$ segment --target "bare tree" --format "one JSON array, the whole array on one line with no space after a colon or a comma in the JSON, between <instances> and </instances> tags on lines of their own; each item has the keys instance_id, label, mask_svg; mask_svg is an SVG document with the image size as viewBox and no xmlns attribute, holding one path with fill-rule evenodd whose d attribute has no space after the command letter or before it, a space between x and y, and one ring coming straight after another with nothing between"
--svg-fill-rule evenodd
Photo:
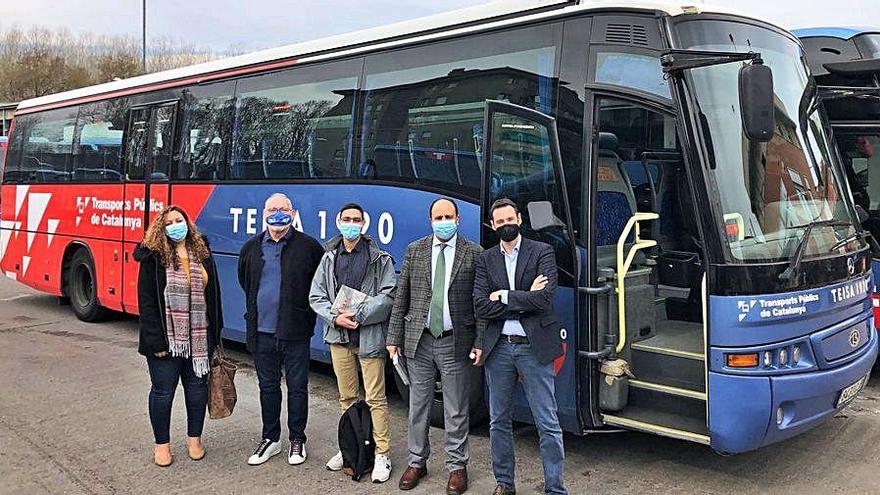
<instances>
[{"instance_id":1,"label":"bare tree","mask_svg":"<svg viewBox=\"0 0 880 495\"><path fill-rule=\"evenodd\" d=\"M23 30L17 26L0 31L0 101L17 101L138 75L141 71L141 44L132 37L116 36L101 36L90 33L75 35L64 29L52 30L40 27ZM165 38L155 38L147 46L147 72L153 72L186 66L218 58L218 53L198 47L192 43Z\"/></svg>"}]
</instances>

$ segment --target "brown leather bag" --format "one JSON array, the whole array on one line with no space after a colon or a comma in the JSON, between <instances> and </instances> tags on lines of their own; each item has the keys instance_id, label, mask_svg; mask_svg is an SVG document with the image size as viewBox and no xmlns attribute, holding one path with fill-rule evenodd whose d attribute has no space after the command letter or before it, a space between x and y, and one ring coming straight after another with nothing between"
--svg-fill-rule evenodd
<instances>
[{"instance_id":1,"label":"brown leather bag","mask_svg":"<svg viewBox=\"0 0 880 495\"><path fill-rule=\"evenodd\" d=\"M208 383L209 393L208 410L210 419L222 419L231 415L237 401L237 394L234 382L234 377L238 366L226 356L221 345L216 350L211 360L211 368Z\"/></svg>"}]
</instances>

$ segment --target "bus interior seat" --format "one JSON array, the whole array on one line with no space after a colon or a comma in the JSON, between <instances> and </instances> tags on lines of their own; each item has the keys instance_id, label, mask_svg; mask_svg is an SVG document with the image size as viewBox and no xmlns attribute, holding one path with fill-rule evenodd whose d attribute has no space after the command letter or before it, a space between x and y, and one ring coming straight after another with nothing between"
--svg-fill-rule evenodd
<instances>
[{"instance_id":1,"label":"bus interior seat","mask_svg":"<svg viewBox=\"0 0 880 495\"><path fill-rule=\"evenodd\" d=\"M598 143L598 161L597 210L596 214L597 228L597 251L599 266L616 266L616 244L627 222L637 210L636 199L624 169L622 161L617 153L618 141L617 136L608 132L600 132ZM637 261L644 259L641 252ZM633 241L631 236L628 241Z\"/></svg>"}]
</instances>

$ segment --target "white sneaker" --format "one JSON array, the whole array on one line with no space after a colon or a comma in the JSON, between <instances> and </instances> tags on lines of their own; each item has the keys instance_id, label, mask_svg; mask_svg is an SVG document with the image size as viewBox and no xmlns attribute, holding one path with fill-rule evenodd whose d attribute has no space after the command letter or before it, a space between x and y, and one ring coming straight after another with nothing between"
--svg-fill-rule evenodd
<instances>
[{"instance_id":1,"label":"white sneaker","mask_svg":"<svg viewBox=\"0 0 880 495\"><path fill-rule=\"evenodd\" d=\"M339 471L343 469L343 458L341 452L337 452L326 464L327 469L331 471Z\"/></svg>"},{"instance_id":2,"label":"white sneaker","mask_svg":"<svg viewBox=\"0 0 880 495\"><path fill-rule=\"evenodd\" d=\"M307 457L305 443L300 440L293 440L290 445L288 457L288 461L290 465L298 465L304 463Z\"/></svg>"},{"instance_id":3,"label":"white sneaker","mask_svg":"<svg viewBox=\"0 0 880 495\"><path fill-rule=\"evenodd\" d=\"M392 467L390 459L385 455L377 454L375 457L374 465L371 478L373 483L382 483L387 481L390 477Z\"/></svg>"},{"instance_id":4,"label":"white sneaker","mask_svg":"<svg viewBox=\"0 0 880 495\"><path fill-rule=\"evenodd\" d=\"M280 441L273 441L269 439L263 439L254 452L248 459L248 464L253 466L263 464L275 455L281 452L281 445Z\"/></svg>"}]
</instances>

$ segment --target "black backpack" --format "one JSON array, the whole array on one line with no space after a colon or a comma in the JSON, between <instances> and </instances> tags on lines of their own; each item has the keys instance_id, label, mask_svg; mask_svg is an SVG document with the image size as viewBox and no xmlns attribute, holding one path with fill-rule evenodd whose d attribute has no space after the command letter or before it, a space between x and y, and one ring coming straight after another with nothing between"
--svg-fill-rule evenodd
<instances>
[{"instance_id":1,"label":"black backpack","mask_svg":"<svg viewBox=\"0 0 880 495\"><path fill-rule=\"evenodd\" d=\"M342 416L339 423L338 436L339 447L343 458L343 471L351 474L352 480L360 481L361 477L372 470L375 457L375 443L373 437L373 428L370 409L365 401L359 400L347 409Z\"/></svg>"}]
</instances>

